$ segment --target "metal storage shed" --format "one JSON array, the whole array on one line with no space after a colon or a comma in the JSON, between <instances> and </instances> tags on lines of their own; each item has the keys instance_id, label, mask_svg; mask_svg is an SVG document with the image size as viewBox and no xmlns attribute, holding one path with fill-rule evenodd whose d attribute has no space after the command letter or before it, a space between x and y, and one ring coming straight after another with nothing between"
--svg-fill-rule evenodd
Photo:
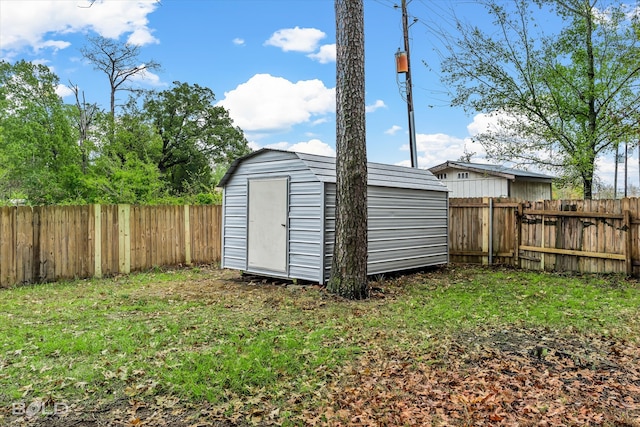
<instances>
[{"instance_id":1,"label":"metal storage shed","mask_svg":"<svg viewBox=\"0 0 640 427\"><path fill-rule=\"evenodd\" d=\"M219 184L223 189L222 244L221 267L240 270L254 274L289 279L299 279L323 283L329 280L335 236L335 201L336 187L335 158L323 156L269 149L261 149L233 162ZM448 262L448 189L430 172L425 170L368 162L368 275L444 264Z\"/></svg>"}]
</instances>

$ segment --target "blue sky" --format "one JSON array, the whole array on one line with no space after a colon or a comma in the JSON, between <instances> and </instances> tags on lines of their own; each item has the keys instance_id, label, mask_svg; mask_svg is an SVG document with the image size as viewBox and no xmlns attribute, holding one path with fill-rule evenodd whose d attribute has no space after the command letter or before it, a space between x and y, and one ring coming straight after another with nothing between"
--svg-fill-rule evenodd
<instances>
[{"instance_id":1,"label":"blue sky","mask_svg":"<svg viewBox=\"0 0 640 427\"><path fill-rule=\"evenodd\" d=\"M229 110L234 122L244 130L252 148L271 147L335 155L335 20L333 0L133 0L98 0L92 5L86 0L0 0L0 58L13 62L20 59L46 64L55 71L63 85L76 84L84 91L87 100L108 108L108 78L82 59L79 50L85 44L87 35L98 34L141 45L141 61L152 59L162 64L161 70L135 82L136 86L163 90L178 81L210 87L219 103ZM413 90L419 166L425 168L450 160L456 160L466 151L477 153L473 161L484 162L482 147L472 142L471 137L492 119L482 115L465 114L462 110L449 107L450 96L440 81L440 57L435 28L453 29L453 15L482 24L490 21L476 4L462 0L411 0L409 4ZM401 13L394 0L365 0L365 43L367 123L367 151L369 161L409 165L407 110L398 83L405 79L395 71L394 53L403 45ZM598 164L598 176L606 182L613 182L613 163L605 159ZM59 92L67 102L74 102L67 88L61 86ZM630 176L637 177L637 161L631 161ZM126 94L120 93L119 100L124 102Z\"/></svg>"}]
</instances>

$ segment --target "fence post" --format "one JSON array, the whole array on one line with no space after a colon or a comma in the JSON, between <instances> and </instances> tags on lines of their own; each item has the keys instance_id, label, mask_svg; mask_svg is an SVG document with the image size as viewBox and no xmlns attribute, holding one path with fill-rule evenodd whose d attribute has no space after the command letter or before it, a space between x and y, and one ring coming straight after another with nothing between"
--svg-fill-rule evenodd
<instances>
[{"instance_id":1,"label":"fence post","mask_svg":"<svg viewBox=\"0 0 640 427\"><path fill-rule=\"evenodd\" d=\"M515 267L520 268L519 259L520 236L521 230L521 222L523 207L523 203L519 203L515 208L514 217L514 255L513 262Z\"/></svg>"},{"instance_id":2,"label":"fence post","mask_svg":"<svg viewBox=\"0 0 640 427\"><path fill-rule=\"evenodd\" d=\"M489 218L489 202L489 198L483 196L482 201L482 252L488 254L489 254L489 241L491 237L489 234L490 233ZM486 266L489 262L489 256L482 255L482 264Z\"/></svg>"},{"instance_id":3,"label":"fence post","mask_svg":"<svg viewBox=\"0 0 640 427\"><path fill-rule=\"evenodd\" d=\"M93 204L94 214L94 277L98 278L102 278L102 232L101 209L101 205L97 204Z\"/></svg>"},{"instance_id":4,"label":"fence post","mask_svg":"<svg viewBox=\"0 0 640 427\"><path fill-rule=\"evenodd\" d=\"M489 214L489 226L488 235L489 239L488 254L488 264L493 266L493 215L494 211L493 202L493 198L489 198L489 208L488 206Z\"/></svg>"},{"instance_id":5,"label":"fence post","mask_svg":"<svg viewBox=\"0 0 640 427\"><path fill-rule=\"evenodd\" d=\"M130 240L130 205L120 204L118 207L118 222L119 248L119 273L127 274L130 273L131 257Z\"/></svg>"},{"instance_id":6,"label":"fence post","mask_svg":"<svg viewBox=\"0 0 640 427\"><path fill-rule=\"evenodd\" d=\"M190 221L190 210L189 205L184 205L184 221L185 255L185 265L191 265L191 244Z\"/></svg>"},{"instance_id":7,"label":"fence post","mask_svg":"<svg viewBox=\"0 0 640 427\"><path fill-rule=\"evenodd\" d=\"M541 238L541 247L544 251L545 247L545 236L546 232L545 227L545 215L541 215L541 227L542 231ZM541 271L545 271L545 253L546 252L542 251L540 261Z\"/></svg>"},{"instance_id":8,"label":"fence post","mask_svg":"<svg viewBox=\"0 0 640 427\"><path fill-rule=\"evenodd\" d=\"M623 213L624 218L623 221L623 228L626 234L625 237L625 262L626 272L627 276L631 276L633 273L632 250L632 243L631 220L631 216L630 212L627 208Z\"/></svg>"}]
</instances>

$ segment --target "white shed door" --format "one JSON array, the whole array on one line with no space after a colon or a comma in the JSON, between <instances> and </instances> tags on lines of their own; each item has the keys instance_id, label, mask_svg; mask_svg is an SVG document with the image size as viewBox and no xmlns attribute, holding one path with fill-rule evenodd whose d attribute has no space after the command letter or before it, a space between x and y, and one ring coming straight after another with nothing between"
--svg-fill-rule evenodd
<instances>
[{"instance_id":1,"label":"white shed door","mask_svg":"<svg viewBox=\"0 0 640 427\"><path fill-rule=\"evenodd\" d=\"M287 272L287 223L288 201L288 178L279 178L275 179L249 180L248 221L248 266L263 269L280 272Z\"/></svg>"}]
</instances>

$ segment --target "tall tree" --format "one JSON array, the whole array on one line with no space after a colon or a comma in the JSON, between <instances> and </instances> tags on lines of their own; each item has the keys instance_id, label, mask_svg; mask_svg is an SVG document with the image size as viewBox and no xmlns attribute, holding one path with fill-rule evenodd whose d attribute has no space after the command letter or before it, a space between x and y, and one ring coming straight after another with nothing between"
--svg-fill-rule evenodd
<instances>
[{"instance_id":1,"label":"tall tree","mask_svg":"<svg viewBox=\"0 0 640 427\"><path fill-rule=\"evenodd\" d=\"M71 83L69 87L74 94L76 103L75 106L75 114L72 115L72 120L78 132L78 145L80 149L82 158L82 170L86 175L88 166L89 158L91 149L90 144L91 140L90 137L91 129L100 111L96 103L92 104L86 102L84 91L80 91L79 87Z\"/></svg>"},{"instance_id":2,"label":"tall tree","mask_svg":"<svg viewBox=\"0 0 640 427\"><path fill-rule=\"evenodd\" d=\"M133 77L138 76L143 76L148 71L159 70L160 64L153 60L143 61L140 58L140 46L128 43L122 43L116 40L99 36L88 37L88 45L80 49L81 55L92 64L96 70L101 71L107 75L110 86L110 113L113 120L115 117L115 110L116 92L122 90L127 89L126 83L130 82Z\"/></svg>"},{"instance_id":3,"label":"tall tree","mask_svg":"<svg viewBox=\"0 0 640 427\"><path fill-rule=\"evenodd\" d=\"M235 126L226 109L215 104L215 95L210 89L196 84L192 85L175 81L171 89L151 94L145 99L144 108L161 141L161 151L157 164L159 171L163 174L173 193L178 194L185 192L195 193L209 190L212 185L212 166L217 165L228 165L236 158L249 153L248 143L241 129Z\"/></svg>"},{"instance_id":4,"label":"tall tree","mask_svg":"<svg viewBox=\"0 0 640 427\"><path fill-rule=\"evenodd\" d=\"M367 226L367 171L365 113L364 35L364 12L362 0L335 0L337 65L336 70L336 152L336 225L331 277L328 284L329 291L351 299L362 299L368 297L367 264L368 239Z\"/></svg>"},{"instance_id":5,"label":"tall tree","mask_svg":"<svg viewBox=\"0 0 640 427\"><path fill-rule=\"evenodd\" d=\"M0 140L0 158L3 162L2 173L6 192L2 197L26 197L31 204L51 204L74 199L76 184L81 174L80 165L80 150L76 143L76 136L70 123L68 110L55 91L60 80L48 67L21 61L12 64L0 60L0 126L2 133Z\"/></svg>"},{"instance_id":6,"label":"tall tree","mask_svg":"<svg viewBox=\"0 0 640 427\"><path fill-rule=\"evenodd\" d=\"M490 34L473 25L457 21L458 37L447 39L448 56L443 63L444 80L454 88L453 105L463 106L472 111L492 114L497 118L498 126L481 133L475 138L485 146L489 158L540 165L563 174L565 179L578 178L582 184L584 198L591 199L596 160L613 149L616 144L637 134L640 103L640 48L638 18L624 4L598 6L598 0L514 0L510 3L496 0L489 0L484 3L496 26ZM536 23L536 6L559 17L564 25L557 34L535 34L535 30L547 26Z\"/></svg>"}]
</instances>

